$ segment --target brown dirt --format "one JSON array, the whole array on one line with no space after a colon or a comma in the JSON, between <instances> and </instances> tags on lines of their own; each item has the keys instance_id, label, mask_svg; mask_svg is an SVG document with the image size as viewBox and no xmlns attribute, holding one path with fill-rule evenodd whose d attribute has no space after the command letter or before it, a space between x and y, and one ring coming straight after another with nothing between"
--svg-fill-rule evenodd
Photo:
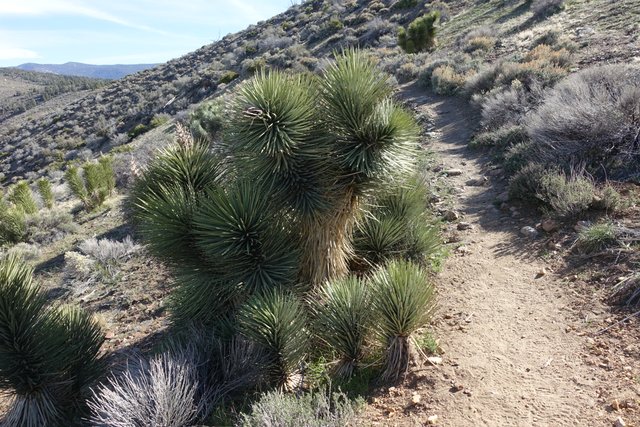
<instances>
[{"instance_id":1,"label":"brown dirt","mask_svg":"<svg viewBox=\"0 0 640 427\"><path fill-rule=\"evenodd\" d=\"M587 285L565 280L559 273L558 259L553 253L543 258L540 249L546 235L532 241L519 234L523 226L535 226L538 219L499 209L494 204L506 183L499 173L490 169L490 161L481 153L466 146L477 119L464 100L431 95L413 86L403 87L401 96L434 120L435 129L428 147L442 162L442 170L461 169L462 175L448 177L456 195L450 203L462 215L460 220L473 226L470 230L458 231L455 223L447 227L460 238L437 278L440 311L434 320L434 333L443 349L442 364L415 369L397 387L383 388L372 400L365 418L374 425L397 426L429 425L428 417L438 415L437 426L611 426L619 416L629 425L639 420L637 399L640 395L637 378L640 367L639 359L629 344L637 343L637 328L617 339L620 333L595 335L596 331L614 322L610 310L591 294L586 298ZM470 180L488 176L489 180L485 185L468 185ZM615 398L620 404L620 410L612 408ZM420 403L414 404L415 394L419 394Z\"/></svg>"}]
</instances>

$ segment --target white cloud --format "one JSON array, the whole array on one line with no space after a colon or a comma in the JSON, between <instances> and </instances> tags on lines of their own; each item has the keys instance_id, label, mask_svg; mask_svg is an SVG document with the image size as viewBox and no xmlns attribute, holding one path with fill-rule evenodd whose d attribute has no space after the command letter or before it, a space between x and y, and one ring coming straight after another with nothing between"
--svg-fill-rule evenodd
<instances>
[{"instance_id":1,"label":"white cloud","mask_svg":"<svg viewBox=\"0 0 640 427\"><path fill-rule=\"evenodd\" d=\"M14 0L0 0L0 16L5 15L37 15L58 14L79 15L112 23L131 28L162 34L169 34L164 31L155 29L145 25L140 25L121 18L113 14L97 9L80 4L78 2L66 0L21 0L19 3Z\"/></svg>"},{"instance_id":2,"label":"white cloud","mask_svg":"<svg viewBox=\"0 0 640 427\"><path fill-rule=\"evenodd\" d=\"M17 60L34 59L40 57L38 53L31 50L13 47L4 46L0 46L0 60Z\"/></svg>"}]
</instances>

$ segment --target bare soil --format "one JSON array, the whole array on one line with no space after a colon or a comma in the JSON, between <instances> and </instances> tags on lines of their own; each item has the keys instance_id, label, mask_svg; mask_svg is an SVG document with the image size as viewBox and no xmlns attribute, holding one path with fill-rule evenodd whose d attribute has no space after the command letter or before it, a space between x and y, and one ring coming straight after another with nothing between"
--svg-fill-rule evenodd
<instances>
[{"instance_id":1,"label":"bare soil","mask_svg":"<svg viewBox=\"0 0 640 427\"><path fill-rule=\"evenodd\" d=\"M498 170L493 169L485 154L466 147L477 119L465 100L435 96L413 86L402 88L401 96L435 121L428 148L440 159L442 174L457 168L462 174L447 177L456 194L450 202L464 224L449 223L452 253L436 280L439 291L439 310L434 320L433 329L443 351L442 362L414 368L399 385L379 389L363 419L372 425L399 426L429 425L458 426L612 426L620 416L627 425L639 425L638 402L640 396L637 319L614 326L604 334L597 331L613 324L626 313L616 314L599 300L597 288L575 277L565 278L560 254L545 250L545 241L550 239L543 231L536 240L521 236L522 226L535 226L539 218L534 211L529 218L518 208L498 207L497 198L505 190L506 182Z\"/></svg>"}]
</instances>

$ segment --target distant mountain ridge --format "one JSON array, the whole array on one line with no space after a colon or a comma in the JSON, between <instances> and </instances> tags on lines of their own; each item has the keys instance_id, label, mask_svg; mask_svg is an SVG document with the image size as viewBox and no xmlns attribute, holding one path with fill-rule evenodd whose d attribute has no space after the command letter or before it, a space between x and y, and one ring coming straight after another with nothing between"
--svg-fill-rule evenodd
<instances>
[{"instance_id":1,"label":"distant mountain ridge","mask_svg":"<svg viewBox=\"0 0 640 427\"><path fill-rule=\"evenodd\" d=\"M27 63L19 65L15 67L23 70L50 73L71 76L79 76L95 78L110 79L119 79L127 75L151 68L159 64L124 64L102 65L97 65L74 62L68 62L63 64L47 64Z\"/></svg>"}]
</instances>

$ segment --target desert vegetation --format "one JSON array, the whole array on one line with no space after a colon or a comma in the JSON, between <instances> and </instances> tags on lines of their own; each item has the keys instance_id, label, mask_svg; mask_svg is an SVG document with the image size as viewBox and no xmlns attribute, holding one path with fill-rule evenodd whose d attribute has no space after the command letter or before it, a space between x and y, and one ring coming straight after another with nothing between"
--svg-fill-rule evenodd
<instances>
[{"instance_id":1,"label":"desert vegetation","mask_svg":"<svg viewBox=\"0 0 640 427\"><path fill-rule=\"evenodd\" d=\"M562 256L581 265L616 266L607 294L615 304L638 306L640 281L635 273L638 236L634 222L637 201L640 71L627 60L637 37L614 18L612 2L600 2L589 12L582 1L340 1L311 1L295 3L285 13L155 68L114 82L67 80L38 81L38 75L10 76L52 89L40 96L33 87L15 98L16 102L35 96L28 107L3 102L0 163L3 191L0 212L0 311L6 315L0 346L0 374L5 392L14 398L2 421L11 425L185 426L190 425L299 426L359 424L358 414L372 389L382 395L421 378L424 360L434 367L442 363L440 342L428 331L435 309L437 274L446 252L468 257L476 240L464 234L485 232L459 219L470 214L452 207L466 188L435 188L473 167L464 162L447 169L425 154L424 144L440 137L423 101L469 111L468 127L478 126L459 141L491 158L481 177L463 184L467 189L504 181L492 207L506 221L533 221L526 250L544 259ZM429 407L421 402L428 390L402 401L407 415ZM602 53L602 33L625 46ZM587 275L566 270L571 289ZM437 324L443 329L457 321L458 311ZM474 394L456 381L450 393ZM458 289L456 274L440 293ZM470 316L457 323L462 331L476 320ZM413 111L398 99L411 99ZM490 200L480 212L491 213Z\"/></svg>"}]
</instances>

